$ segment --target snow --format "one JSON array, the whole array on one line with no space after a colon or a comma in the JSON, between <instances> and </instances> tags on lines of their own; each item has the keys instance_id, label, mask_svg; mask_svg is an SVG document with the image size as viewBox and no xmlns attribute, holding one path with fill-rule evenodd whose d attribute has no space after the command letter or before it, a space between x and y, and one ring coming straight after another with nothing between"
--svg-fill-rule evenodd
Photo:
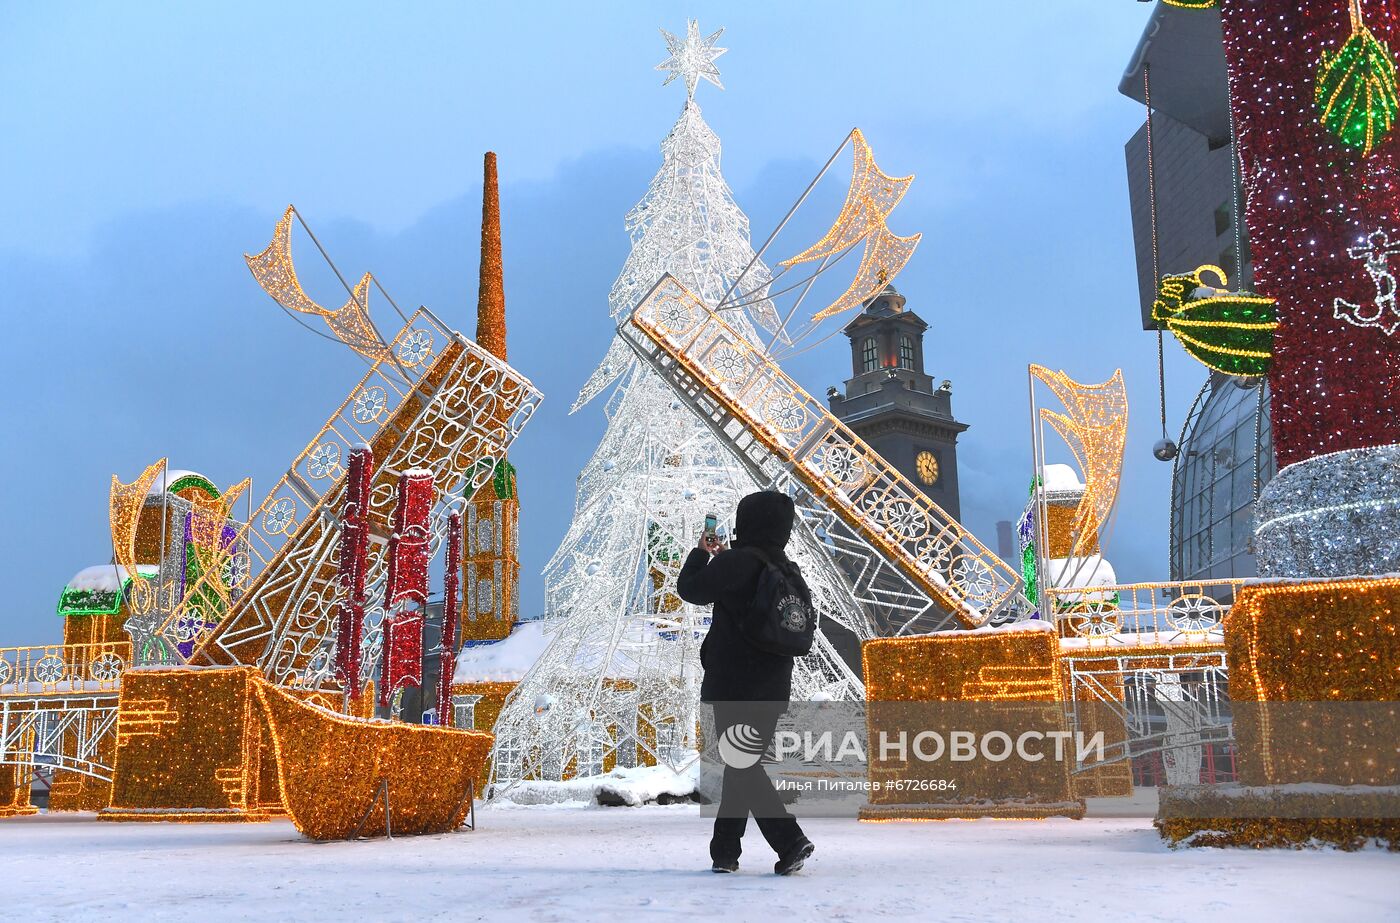
<instances>
[{"instance_id":1,"label":"snow","mask_svg":"<svg viewBox=\"0 0 1400 923\"><path fill-rule=\"evenodd\" d=\"M1046 491L1051 494L1063 492L1083 491L1085 486L1072 466L1060 463L1052 463L1042 467L1042 482Z\"/></svg>"},{"instance_id":2,"label":"snow","mask_svg":"<svg viewBox=\"0 0 1400 923\"><path fill-rule=\"evenodd\" d=\"M662 795L678 798L690 796L699 785L700 761L696 757L680 774L664 766L649 766L615 769L603 775L560 782L538 781L520 781L499 796L514 805L546 805L567 803L581 806L606 802L623 804L635 807L654 802Z\"/></svg>"},{"instance_id":3,"label":"snow","mask_svg":"<svg viewBox=\"0 0 1400 923\"><path fill-rule=\"evenodd\" d=\"M128 571L124 566L107 563L88 567L81 570L68 581L66 589L88 591L116 592L128 580ZM145 576L155 576L158 572L158 567L151 565L137 565L136 569L139 574Z\"/></svg>"},{"instance_id":4,"label":"snow","mask_svg":"<svg viewBox=\"0 0 1400 923\"><path fill-rule=\"evenodd\" d=\"M65 677L57 682L48 683L37 680L29 680L0 684L0 696L30 696L88 692L107 692L115 699L119 685L119 679L107 680L83 680Z\"/></svg>"},{"instance_id":5,"label":"snow","mask_svg":"<svg viewBox=\"0 0 1400 923\"><path fill-rule=\"evenodd\" d=\"M1173 630L1147 630L1139 631L1127 630L1098 636L1064 637L1059 639L1061 649L1094 649L1112 653L1123 648L1144 647L1219 645L1223 643L1223 630L1218 626L1206 632L1185 632ZM1132 616L1132 610L1125 610L1125 616Z\"/></svg>"},{"instance_id":6,"label":"snow","mask_svg":"<svg viewBox=\"0 0 1400 923\"><path fill-rule=\"evenodd\" d=\"M517 624L506 638L496 642L463 648L459 654L453 677L454 683L520 681L548 645L543 623L537 619Z\"/></svg>"},{"instance_id":7,"label":"snow","mask_svg":"<svg viewBox=\"0 0 1400 923\"><path fill-rule=\"evenodd\" d=\"M320 844L304 841L285 819L263 824L100 824L90 815L38 815L0 820L0 873L8 917L18 920L245 920L249 919L566 921L605 920L835 921L881 919L936 920L1227 920L1231 923L1395 919L1400 916L1400 856L1381 851L1168 849L1143 817L1096 817L1080 821L895 823L865 824L836 817L803 822L818 850L802 872L788 879L771 875L772 855L751 825L738 875L710 874L706 845L711 822L689 805L639 808L481 808L476 830L431 837Z\"/></svg>"},{"instance_id":8,"label":"snow","mask_svg":"<svg viewBox=\"0 0 1400 923\"><path fill-rule=\"evenodd\" d=\"M205 476L198 472L186 469L175 469L167 468L164 474L155 478L147 492L147 496L159 496L166 485L172 485L186 477L193 477L208 480Z\"/></svg>"},{"instance_id":9,"label":"snow","mask_svg":"<svg viewBox=\"0 0 1400 923\"><path fill-rule=\"evenodd\" d=\"M1115 585L1118 579L1111 564L1099 555L1051 559L1046 562L1045 584L1060 589L1077 589ZM1055 596L1057 600L1064 602L1077 601L1081 596L1072 593Z\"/></svg>"},{"instance_id":10,"label":"snow","mask_svg":"<svg viewBox=\"0 0 1400 923\"><path fill-rule=\"evenodd\" d=\"M981 636L997 635L1016 632L1039 631L1051 632L1055 630L1053 625L1046 621L1036 619L1016 622L998 626L988 625L970 629L963 629L940 631L927 637L945 638L950 637Z\"/></svg>"}]
</instances>

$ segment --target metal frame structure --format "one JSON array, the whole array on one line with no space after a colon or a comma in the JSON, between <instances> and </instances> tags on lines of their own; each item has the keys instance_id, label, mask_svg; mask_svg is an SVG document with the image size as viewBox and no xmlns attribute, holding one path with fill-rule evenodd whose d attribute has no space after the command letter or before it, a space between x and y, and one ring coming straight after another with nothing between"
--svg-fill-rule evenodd
<instances>
[{"instance_id":1,"label":"metal frame structure","mask_svg":"<svg viewBox=\"0 0 1400 923\"><path fill-rule=\"evenodd\" d=\"M1020 594L1020 579L1009 567L781 371L774 361L760 352L672 276L660 280L620 329L628 343L708 425L723 445L762 482L796 494L815 537L828 552L863 562L850 583L875 635L920 634L953 627L976 627L1029 612L1029 605Z\"/></svg>"},{"instance_id":2,"label":"metal frame structure","mask_svg":"<svg viewBox=\"0 0 1400 923\"><path fill-rule=\"evenodd\" d=\"M526 378L420 307L392 342L394 363L378 359L251 516L238 536L251 555L250 566L236 571L245 581L229 614L199 640L192 662L257 664L274 682L307 686L332 686L333 615L337 598L336 561L340 532L338 513L349 449L361 443L377 447L369 516L372 530L366 584L368 598L379 602L366 610L361 679L371 676L379 655L387 561L385 544L398 474L417 467L432 470L438 498L431 518L430 555L435 554L446 534L447 512L489 479L495 464L532 415L542 396ZM166 616L166 631L184 615L183 606Z\"/></svg>"}]
</instances>

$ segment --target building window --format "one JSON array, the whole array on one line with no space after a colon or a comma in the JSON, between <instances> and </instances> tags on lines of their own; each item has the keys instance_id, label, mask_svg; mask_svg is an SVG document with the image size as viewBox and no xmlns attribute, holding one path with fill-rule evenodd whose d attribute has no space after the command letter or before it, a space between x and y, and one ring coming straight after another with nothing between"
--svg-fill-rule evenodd
<instances>
[{"instance_id":1,"label":"building window","mask_svg":"<svg viewBox=\"0 0 1400 923\"><path fill-rule=\"evenodd\" d=\"M861 372L868 372L876 370L878 366L878 351L876 339L872 337L866 337L862 345L862 359Z\"/></svg>"},{"instance_id":2,"label":"building window","mask_svg":"<svg viewBox=\"0 0 1400 923\"><path fill-rule=\"evenodd\" d=\"M1223 269L1230 284L1237 288L1242 287L1241 282L1237 277L1236 247L1232 244L1220 253L1218 264Z\"/></svg>"},{"instance_id":3,"label":"building window","mask_svg":"<svg viewBox=\"0 0 1400 923\"><path fill-rule=\"evenodd\" d=\"M1230 205L1228 199L1216 209L1214 214L1215 230L1217 237L1229 231L1232 225L1232 219Z\"/></svg>"},{"instance_id":4,"label":"building window","mask_svg":"<svg viewBox=\"0 0 1400 923\"><path fill-rule=\"evenodd\" d=\"M910 370L914 369L914 344L912 338L906 334L899 337L899 355L898 362L899 368Z\"/></svg>"}]
</instances>

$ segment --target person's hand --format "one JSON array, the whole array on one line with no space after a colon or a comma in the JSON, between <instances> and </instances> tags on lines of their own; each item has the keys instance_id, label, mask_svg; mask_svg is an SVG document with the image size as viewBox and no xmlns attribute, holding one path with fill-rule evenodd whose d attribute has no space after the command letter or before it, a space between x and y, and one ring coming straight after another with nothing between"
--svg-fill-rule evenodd
<instances>
[{"instance_id":1,"label":"person's hand","mask_svg":"<svg viewBox=\"0 0 1400 923\"><path fill-rule=\"evenodd\" d=\"M727 543L721 542L717 536L709 535L702 532L697 545L698 548L705 551L712 556L721 551L729 549Z\"/></svg>"}]
</instances>

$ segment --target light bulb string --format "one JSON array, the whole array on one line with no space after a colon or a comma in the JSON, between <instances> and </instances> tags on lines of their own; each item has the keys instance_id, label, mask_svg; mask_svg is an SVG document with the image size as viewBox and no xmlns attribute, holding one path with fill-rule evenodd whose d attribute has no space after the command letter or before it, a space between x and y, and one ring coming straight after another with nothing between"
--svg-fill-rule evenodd
<instances>
[{"instance_id":1,"label":"light bulb string","mask_svg":"<svg viewBox=\"0 0 1400 923\"><path fill-rule=\"evenodd\" d=\"M1152 266L1152 283L1155 289L1160 280L1157 226L1157 214L1153 149L1153 128L1149 73L1151 65L1143 61L1144 100L1146 111L1146 150ZM1164 335L1159 325L1157 332L1157 362L1159 393L1159 413L1161 438L1164 442L1168 439L1166 409L1165 385Z\"/></svg>"}]
</instances>

